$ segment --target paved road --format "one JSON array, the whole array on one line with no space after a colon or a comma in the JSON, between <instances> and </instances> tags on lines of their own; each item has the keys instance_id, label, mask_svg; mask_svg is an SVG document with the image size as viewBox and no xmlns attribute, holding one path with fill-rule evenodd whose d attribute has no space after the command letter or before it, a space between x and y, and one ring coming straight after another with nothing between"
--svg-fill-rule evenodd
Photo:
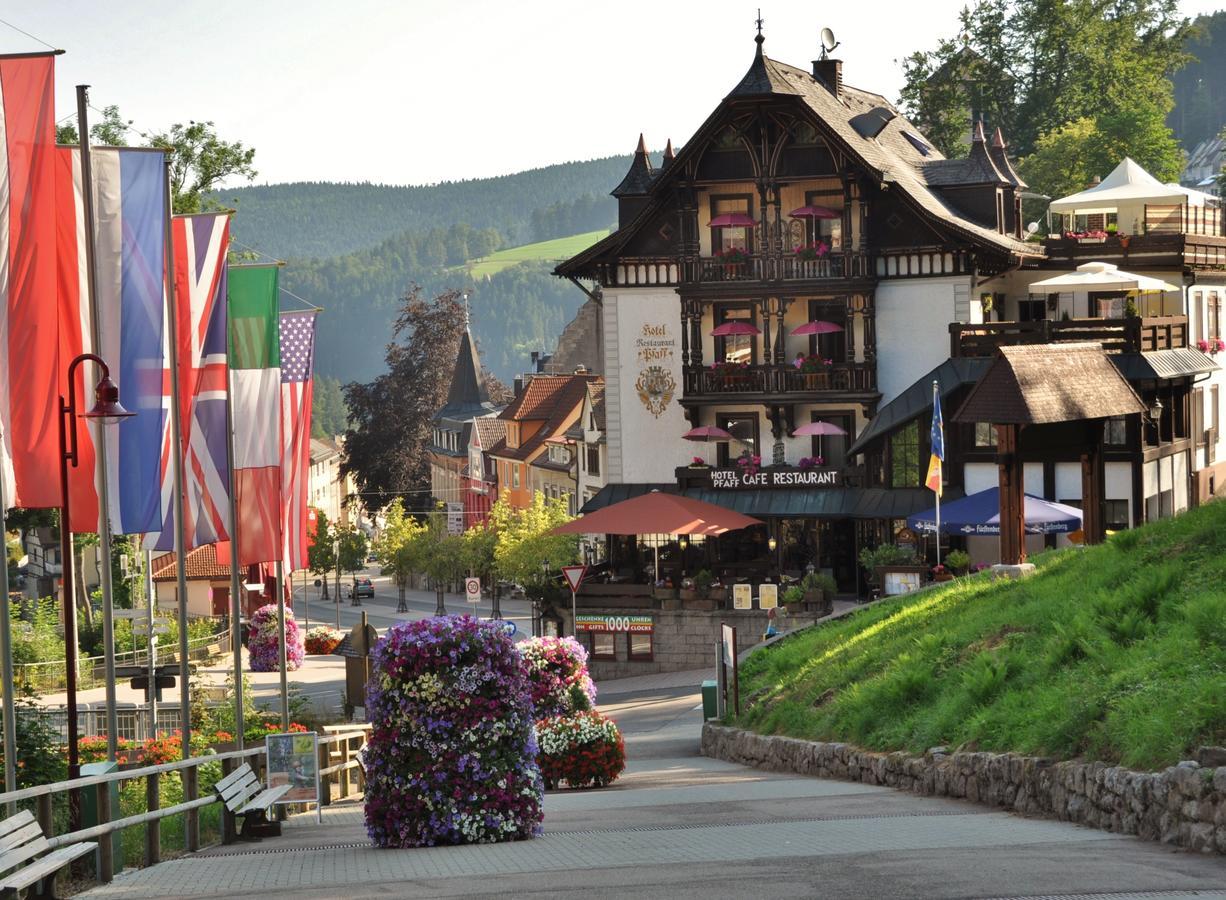
<instances>
[{"instance_id":1,"label":"paved road","mask_svg":"<svg viewBox=\"0 0 1226 900\"><path fill-rule=\"evenodd\" d=\"M624 777L605 791L554 791L546 797L545 836L516 844L377 851L366 844L359 804L330 806L321 827L310 817L292 819L283 836L254 846L221 847L144 871L126 873L89 897L148 898L171 896L292 898L457 897L482 896L623 897L628 893L667 898L876 897L1008 898L1031 897L1119 900L1138 898L1226 897L1226 862L1071 825L1024 818L957 801L919 797L876 786L763 772L696 756L700 699L691 687L665 687L618 694L616 682L606 684L600 706L622 724L630 761Z\"/></svg>"}]
</instances>

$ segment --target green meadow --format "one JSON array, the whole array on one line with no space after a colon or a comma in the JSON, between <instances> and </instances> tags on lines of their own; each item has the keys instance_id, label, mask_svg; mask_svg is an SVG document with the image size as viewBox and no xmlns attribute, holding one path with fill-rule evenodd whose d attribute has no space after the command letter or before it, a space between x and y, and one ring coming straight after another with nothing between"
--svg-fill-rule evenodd
<instances>
[{"instance_id":1,"label":"green meadow","mask_svg":"<svg viewBox=\"0 0 1226 900\"><path fill-rule=\"evenodd\" d=\"M560 261L576 255L607 236L609 230L598 230L590 232L504 249L467 263L471 276L475 279L493 275L509 267L523 262L544 261Z\"/></svg>"}]
</instances>

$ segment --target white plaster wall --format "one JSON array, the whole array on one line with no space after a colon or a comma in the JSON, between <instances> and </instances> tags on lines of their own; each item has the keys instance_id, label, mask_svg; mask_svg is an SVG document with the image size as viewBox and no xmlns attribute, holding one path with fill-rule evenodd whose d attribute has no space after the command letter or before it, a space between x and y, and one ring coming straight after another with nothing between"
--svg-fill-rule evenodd
<instances>
[{"instance_id":1,"label":"white plaster wall","mask_svg":"<svg viewBox=\"0 0 1226 900\"><path fill-rule=\"evenodd\" d=\"M960 299L964 311L969 282L969 278L961 276L954 278L928 278L885 281L879 284L875 293L878 385L884 405L949 357L950 340L948 326L957 319Z\"/></svg>"},{"instance_id":2,"label":"white plaster wall","mask_svg":"<svg viewBox=\"0 0 1226 900\"><path fill-rule=\"evenodd\" d=\"M694 447L680 437L690 428L679 403L683 387L680 302L674 290L664 288L606 291L604 300L606 347L606 406L609 483L674 482L676 467L690 463ZM672 395L660 415L655 415L642 403L635 383L647 365L662 367L673 379Z\"/></svg>"},{"instance_id":3,"label":"white plaster wall","mask_svg":"<svg viewBox=\"0 0 1226 900\"><path fill-rule=\"evenodd\" d=\"M1058 501L1069 500L1082 500L1082 484L1080 463L1074 462L1058 462L1055 466L1055 497L1045 498Z\"/></svg>"}]
</instances>

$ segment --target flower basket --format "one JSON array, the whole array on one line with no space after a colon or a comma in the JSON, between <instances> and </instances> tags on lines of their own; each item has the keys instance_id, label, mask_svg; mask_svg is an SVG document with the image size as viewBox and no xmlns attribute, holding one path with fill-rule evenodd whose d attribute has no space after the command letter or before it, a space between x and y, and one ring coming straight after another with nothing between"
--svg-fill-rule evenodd
<instances>
[{"instance_id":1,"label":"flower basket","mask_svg":"<svg viewBox=\"0 0 1226 900\"><path fill-rule=\"evenodd\" d=\"M538 766L531 687L522 657L499 622L452 616L431 618L394 625L373 649L366 707L372 727L366 758L365 820L369 836L378 847L409 847L506 841L533 837L541 832L543 787Z\"/></svg>"},{"instance_id":2,"label":"flower basket","mask_svg":"<svg viewBox=\"0 0 1226 900\"><path fill-rule=\"evenodd\" d=\"M279 671L279 628L278 609L276 604L268 604L257 609L250 619L247 643L252 671L263 672ZM287 670L294 671L300 667L304 658L303 638L291 610L287 608L285 613L286 647Z\"/></svg>"},{"instance_id":3,"label":"flower basket","mask_svg":"<svg viewBox=\"0 0 1226 900\"><path fill-rule=\"evenodd\" d=\"M625 753L624 740L615 723L593 710L570 715L545 718L536 723L539 748L539 761L542 777L547 788L554 788L564 782L572 788L604 787L616 780L625 767Z\"/></svg>"},{"instance_id":4,"label":"flower basket","mask_svg":"<svg viewBox=\"0 0 1226 900\"><path fill-rule=\"evenodd\" d=\"M340 644L344 636L342 632L326 626L317 626L308 632L304 641L304 646L307 653L314 655L327 655L332 653Z\"/></svg>"},{"instance_id":5,"label":"flower basket","mask_svg":"<svg viewBox=\"0 0 1226 900\"><path fill-rule=\"evenodd\" d=\"M588 656L586 649L573 637L534 637L519 643L518 648L522 657L524 674L528 680L536 719L564 715L592 708L596 698L596 687L589 675L587 664Z\"/></svg>"}]
</instances>

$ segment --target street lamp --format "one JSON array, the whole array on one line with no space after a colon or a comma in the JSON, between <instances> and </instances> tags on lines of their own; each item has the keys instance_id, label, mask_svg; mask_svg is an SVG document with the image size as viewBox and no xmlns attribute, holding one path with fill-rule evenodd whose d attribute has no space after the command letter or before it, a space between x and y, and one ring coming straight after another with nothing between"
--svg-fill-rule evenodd
<instances>
[{"instance_id":1,"label":"street lamp","mask_svg":"<svg viewBox=\"0 0 1226 900\"><path fill-rule=\"evenodd\" d=\"M78 746L77 677L77 629L74 590L73 558L70 522L69 468L78 468L79 460L76 429L74 421L77 416L108 425L134 415L120 404L118 387L110 378L109 367L101 357L91 353L76 355L67 368L67 398L61 395L58 427L60 459L60 484L62 495L60 530L65 640L65 660L68 732L68 775L71 780L80 776L80 767ZM85 361L92 361L101 369L101 377L95 388L95 403L89 411L78 414L75 393L75 375L77 367ZM74 790L70 796L70 815L74 829L79 818L79 796Z\"/></svg>"}]
</instances>

